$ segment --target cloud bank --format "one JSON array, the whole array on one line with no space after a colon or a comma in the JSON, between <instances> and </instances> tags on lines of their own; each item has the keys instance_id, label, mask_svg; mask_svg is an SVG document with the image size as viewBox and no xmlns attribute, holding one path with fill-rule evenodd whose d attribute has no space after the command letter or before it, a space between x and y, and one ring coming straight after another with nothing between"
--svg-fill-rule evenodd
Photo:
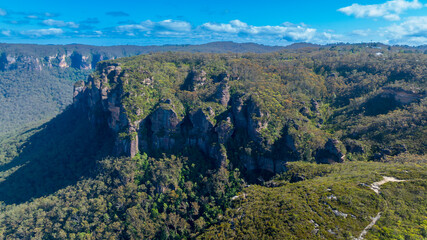
<instances>
[{"instance_id":1,"label":"cloud bank","mask_svg":"<svg viewBox=\"0 0 427 240\"><path fill-rule=\"evenodd\" d=\"M414 45L427 44L427 16L422 16L418 17L410 17L406 19L406 20L399 24L394 24L386 28L385 29L385 33L389 39L390 38L392 43L401 44L409 44Z\"/></svg>"},{"instance_id":2,"label":"cloud bank","mask_svg":"<svg viewBox=\"0 0 427 240\"><path fill-rule=\"evenodd\" d=\"M348 15L353 15L358 18L383 18L390 21L395 21L400 20L400 14L407 10L414 9L419 9L424 6L417 0L410 1L400 0L392 0L381 4L364 5L360 5L356 3L346 7L337 10Z\"/></svg>"},{"instance_id":3,"label":"cloud bank","mask_svg":"<svg viewBox=\"0 0 427 240\"><path fill-rule=\"evenodd\" d=\"M134 24L122 25L115 27L112 33L115 34L125 34L128 36L136 36L141 34L150 35L177 35L190 32L192 28L191 24L185 21L175 20L169 19L164 21L155 22L148 20L144 21L139 24Z\"/></svg>"},{"instance_id":4,"label":"cloud bank","mask_svg":"<svg viewBox=\"0 0 427 240\"><path fill-rule=\"evenodd\" d=\"M290 23L284 23L280 25L274 26L257 26L249 25L239 20L233 20L226 24L210 23L206 23L200 26L204 29L216 33L222 33L244 35L272 36L282 38L291 41L308 41L314 38L316 33L316 29L308 27L304 25L298 25Z\"/></svg>"},{"instance_id":5,"label":"cloud bank","mask_svg":"<svg viewBox=\"0 0 427 240\"><path fill-rule=\"evenodd\" d=\"M48 26L60 27L77 28L79 27L79 25L73 22L67 22L59 20L49 19L42 21L42 24Z\"/></svg>"}]
</instances>

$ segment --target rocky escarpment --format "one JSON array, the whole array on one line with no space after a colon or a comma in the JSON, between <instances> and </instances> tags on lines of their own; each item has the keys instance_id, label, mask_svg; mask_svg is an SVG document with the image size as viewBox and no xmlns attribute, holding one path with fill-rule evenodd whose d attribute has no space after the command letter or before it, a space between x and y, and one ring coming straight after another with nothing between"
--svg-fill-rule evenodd
<instances>
[{"instance_id":1,"label":"rocky escarpment","mask_svg":"<svg viewBox=\"0 0 427 240\"><path fill-rule=\"evenodd\" d=\"M280 134L272 140L265 136L279 123L272 121L273 117L259 102L253 94L231 91L232 80L227 72L212 74L201 69L187 68L180 69L181 82L175 80L164 86L165 73L154 75L141 65L128 65L119 61L100 63L96 72L89 77L88 81L76 83L74 90L74 108L87 115L94 127L106 126L113 133L115 144L114 155L134 156L139 152L154 154L168 153L177 154L186 149L195 149L204 155L211 164L219 168L231 165L241 168L247 173L255 173L255 175L271 176L286 170L286 162L299 160L303 158L317 157L306 148L303 135L296 131L303 126L308 125L307 121L288 119ZM334 162L343 161L344 156L327 143L322 156L340 158ZM196 95L205 100L192 100Z\"/></svg>"},{"instance_id":2,"label":"rocky escarpment","mask_svg":"<svg viewBox=\"0 0 427 240\"><path fill-rule=\"evenodd\" d=\"M115 134L115 147L114 154L119 155L125 154L133 156L138 150L138 139L135 134L139 127L138 122L130 122L121 102L121 97L123 94L123 87L111 88L111 84L122 86L121 77L122 71L120 65L105 65L100 67L99 75L95 76L91 75L87 82L80 81L75 84L73 97L73 105L75 109L86 114L88 118L94 127L101 127L108 126L109 130ZM132 135L130 141L124 135Z\"/></svg>"},{"instance_id":3,"label":"rocky escarpment","mask_svg":"<svg viewBox=\"0 0 427 240\"><path fill-rule=\"evenodd\" d=\"M71 52L58 53L53 55L42 56L22 55L24 54L9 53L3 52L0 56L0 69L1 71L17 69L40 70L54 68L59 68L63 69L68 68L87 70L94 69L97 62L111 58L105 55L102 55L98 53L94 53L82 54L76 51Z\"/></svg>"},{"instance_id":4,"label":"rocky escarpment","mask_svg":"<svg viewBox=\"0 0 427 240\"><path fill-rule=\"evenodd\" d=\"M386 87L381 89L378 94L371 98L364 104L362 106L366 114L372 116L380 114L384 114L397 108L419 101L427 95L422 91L406 90L399 87Z\"/></svg>"}]
</instances>

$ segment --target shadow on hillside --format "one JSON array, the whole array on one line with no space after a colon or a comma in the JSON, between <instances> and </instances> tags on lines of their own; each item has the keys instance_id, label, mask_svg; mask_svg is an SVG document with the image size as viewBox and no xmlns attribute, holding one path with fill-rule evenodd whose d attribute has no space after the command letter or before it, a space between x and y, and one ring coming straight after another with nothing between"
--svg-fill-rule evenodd
<instances>
[{"instance_id":1,"label":"shadow on hillside","mask_svg":"<svg viewBox=\"0 0 427 240\"><path fill-rule=\"evenodd\" d=\"M97 132L92 128L84 114L77 114L73 109L69 108L46 124L42 125L41 130L28 138L26 142L23 146L19 155L9 163L0 167L0 172L7 171L12 168L23 164L24 165L6 178L6 180L0 183L0 200L8 204L18 204L39 197L53 193L62 188L74 184L83 177L87 177L92 175L97 159L104 158L111 148L109 141L104 141L112 138L105 132Z\"/></svg>"}]
</instances>

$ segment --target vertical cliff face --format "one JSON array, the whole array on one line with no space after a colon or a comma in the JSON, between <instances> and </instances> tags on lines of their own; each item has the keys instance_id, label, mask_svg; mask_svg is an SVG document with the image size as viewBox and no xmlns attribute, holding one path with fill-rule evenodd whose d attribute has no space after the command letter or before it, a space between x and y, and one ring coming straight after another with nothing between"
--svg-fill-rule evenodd
<instances>
[{"instance_id":1,"label":"vertical cliff face","mask_svg":"<svg viewBox=\"0 0 427 240\"><path fill-rule=\"evenodd\" d=\"M90 77L87 82L80 82L75 85L74 92L74 107L87 115L94 127L108 126L108 131L112 132L115 137L115 148L113 152L116 155L125 155L133 157L138 151L153 152L165 152L176 153L186 147L194 147L206 155L207 159L212 159L214 165L219 167L228 165L230 155L245 168L247 172L265 171L271 174L284 171L286 161L293 159L279 158L271 156L271 151L261 147L263 139L260 133L269 124L258 119L265 115L251 99L244 96L233 96L233 101L225 100L230 98L229 93L217 95L217 101L230 107L223 118L217 120L214 110L210 107L195 108L193 111L181 114L183 107L181 101L168 99L161 100L144 118L133 121L123 105L123 99L128 93L123 91L128 76L119 64L99 65L98 72ZM241 150L238 145L250 142L256 147L251 152ZM291 145L290 151L296 150L292 143L292 137L288 134L287 143ZM224 84L218 89L227 89ZM146 85L152 83L147 80Z\"/></svg>"},{"instance_id":2,"label":"vertical cliff face","mask_svg":"<svg viewBox=\"0 0 427 240\"><path fill-rule=\"evenodd\" d=\"M141 63L137 57L132 63L117 61L103 62L85 83L80 82L75 85L74 94L74 107L87 115L94 127L105 126L113 133L115 144L114 154L132 156L140 152L146 152L150 154L167 153L178 154L184 149L195 149L205 155L207 160L217 167L233 165L242 169L247 173L262 174L271 176L286 170L285 163L301 159L304 151L301 138L291 131L285 130L273 141L265 136L271 130L270 126L272 117L251 94L232 91L230 84L234 84L227 73L209 74L201 69L190 68L177 62L172 65L168 62L159 63L154 70L143 65L142 57ZM174 73L169 73L174 66L178 66ZM297 124L288 121L292 126ZM195 95L200 96L194 101ZM166 79L171 82L165 84ZM284 125L284 129L291 128Z\"/></svg>"},{"instance_id":3,"label":"vertical cliff face","mask_svg":"<svg viewBox=\"0 0 427 240\"><path fill-rule=\"evenodd\" d=\"M89 77L87 82L79 82L75 84L74 91L74 97L73 102L74 108L87 115L93 127L109 126L104 130L113 132L115 138L115 148L113 153L117 155L127 155L134 156L138 151L138 138L136 135L139 128L139 121L130 122L121 102L123 94L123 73L121 67L117 64L104 64L99 67L97 72Z\"/></svg>"},{"instance_id":4,"label":"vertical cliff face","mask_svg":"<svg viewBox=\"0 0 427 240\"><path fill-rule=\"evenodd\" d=\"M77 52L65 54L59 54L41 57L21 55L2 53L0 56L0 70L11 70L15 69L20 68L31 70L40 70L54 68L70 68L82 70L90 70L95 67L97 62L108 59L108 57L103 55L97 54L93 54L83 55Z\"/></svg>"}]
</instances>

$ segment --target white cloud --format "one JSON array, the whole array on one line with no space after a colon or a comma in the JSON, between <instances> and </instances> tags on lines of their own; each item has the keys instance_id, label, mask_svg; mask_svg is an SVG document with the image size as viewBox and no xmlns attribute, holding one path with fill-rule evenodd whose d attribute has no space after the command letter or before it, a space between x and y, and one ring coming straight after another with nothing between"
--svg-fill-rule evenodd
<instances>
[{"instance_id":1,"label":"white cloud","mask_svg":"<svg viewBox=\"0 0 427 240\"><path fill-rule=\"evenodd\" d=\"M320 40L316 42L327 43L334 43L340 41L344 36L340 34L335 34L327 32L323 32L318 35L317 39L319 39Z\"/></svg>"},{"instance_id":2,"label":"white cloud","mask_svg":"<svg viewBox=\"0 0 427 240\"><path fill-rule=\"evenodd\" d=\"M36 29L24 31L21 32L22 36L23 35L34 37L52 36L55 36L63 34L65 32L61 29L57 28L50 28L48 29Z\"/></svg>"},{"instance_id":3,"label":"white cloud","mask_svg":"<svg viewBox=\"0 0 427 240\"><path fill-rule=\"evenodd\" d=\"M372 33L370 29L356 29L358 30L353 30L352 33L359 36L366 37L372 34Z\"/></svg>"},{"instance_id":4,"label":"white cloud","mask_svg":"<svg viewBox=\"0 0 427 240\"><path fill-rule=\"evenodd\" d=\"M255 35L272 36L282 38L291 41L306 41L312 39L316 33L316 29L310 28L302 24L301 25L297 25L290 23L284 23L280 25L274 26L257 26L249 25L239 20L233 20L226 24L222 23L206 23L200 26L204 30L221 33L237 34L250 35Z\"/></svg>"},{"instance_id":5,"label":"white cloud","mask_svg":"<svg viewBox=\"0 0 427 240\"><path fill-rule=\"evenodd\" d=\"M420 16L418 17L410 17L406 19L406 20L399 24L394 24L390 26L385 29L385 34L394 39L400 39L405 37L414 38L427 38L427 16Z\"/></svg>"},{"instance_id":6,"label":"white cloud","mask_svg":"<svg viewBox=\"0 0 427 240\"><path fill-rule=\"evenodd\" d=\"M427 42L427 37L423 37L421 36L419 37L411 37L402 42L398 43L400 44L416 46L421 45L425 45Z\"/></svg>"},{"instance_id":7,"label":"white cloud","mask_svg":"<svg viewBox=\"0 0 427 240\"><path fill-rule=\"evenodd\" d=\"M124 33L129 36L136 36L138 33L143 32L147 34L171 35L185 33L191 31L192 27L190 23L184 21L174 20L169 19L158 22L154 22L149 20L142 22L139 24L122 25L115 28L115 32Z\"/></svg>"},{"instance_id":8,"label":"white cloud","mask_svg":"<svg viewBox=\"0 0 427 240\"><path fill-rule=\"evenodd\" d=\"M11 30L2 30L1 33L2 35L7 36L11 36Z\"/></svg>"},{"instance_id":9,"label":"white cloud","mask_svg":"<svg viewBox=\"0 0 427 240\"><path fill-rule=\"evenodd\" d=\"M77 28L79 27L79 25L73 22L67 22L59 20L49 19L45 20L43 20L42 24L49 26L60 27Z\"/></svg>"},{"instance_id":10,"label":"white cloud","mask_svg":"<svg viewBox=\"0 0 427 240\"><path fill-rule=\"evenodd\" d=\"M6 10L0 8L0 16L4 16L8 14L7 13Z\"/></svg>"},{"instance_id":11,"label":"white cloud","mask_svg":"<svg viewBox=\"0 0 427 240\"><path fill-rule=\"evenodd\" d=\"M253 26L239 20L233 20L228 23L214 23L208 22L194 28L189 22L169 19L157 22L148 20L137 24L120 25L114 28L111 33L114 34L124 34L131 37L135 37L141 35L147 36L170 37L179 37L210 40L215 41L223 40L246 41L255 41L260 42L264 40L285 42L304 41L314 40L317 34L322 41L330 41L338 35L330 34L318 34L316 29L308 27L303 24L284 23L279 25L273 26L268 25L264 26Z\"/></svg>"},{"instance_id":12,"label":"white cloud","mask_svg":"<svg viewBox=\"0 0 427 240\"><path fill-rule=\"evenodd\" d=\"M231 24L224 24L210 23L206 23L202 25L202 27L211 31L218 32L233 33L237 33L241 30L238 28L237 28Z\"/></svg>"},{"instance_id":13,"label":"white cloud","mask_svg":"<svg viewBox=\"0 0 427 240\"><path fill-rule=\"evenodd\" d=\"M170 20L171 19L167 20L161 21L155 24L155 27L162 28L166 29L167 30L179 32L187 32L191 30L191 24L187 22L184 21Z\"/></svg>"},{"instance_id":14,"label":"white cloud","mask_svg":"<svg viewBox=\"0 0 427 240\"><path fill-rule=\"evenodd\" d=\"M129 36L136 36L135 32L146 32L150 30L150 29L138 24L131 24L127 25L116 26L115 31L117 33L124 33Z\"/></svg>"},{"instance_id":15,"label":"white cloud","mask_svg":"<svg viewBox=\"0 0 427 240\"><path fill-rule=\"evenodd\" d=\"M418 9L424 6L417 0L410 1L402 0L392 0L381 4L364 5L360 5L356 3L346 7L337 10L348 15L353 15L358 18L362 18L371 17L375 18L377 17L381 17L387 20L392 21L400 20L400 14L407 10L412 9Z\"/></svg>"}]
</instances>

